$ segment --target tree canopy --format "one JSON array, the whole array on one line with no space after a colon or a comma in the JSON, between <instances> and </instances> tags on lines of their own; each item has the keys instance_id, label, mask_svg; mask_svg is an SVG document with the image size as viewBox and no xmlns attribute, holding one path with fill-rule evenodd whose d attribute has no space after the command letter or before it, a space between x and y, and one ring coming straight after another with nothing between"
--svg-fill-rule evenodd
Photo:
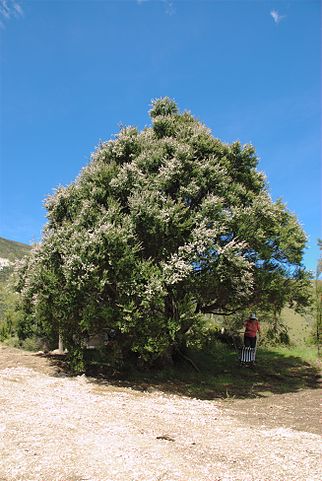
<instances>
[{"instance_id":1,"label":"tree canopy","mask_svg":"<svg viewBox=\"0 0 322 481\"><path fill-rule=\"evenodd\" d=\"M287 303L303 306L308 302L306 290L308 276L301 263L306 237L294 214L290 213L281 200L273 202L268 191L264 174L257 170L258 159L253 145L227 144L214 137L208 128L187 112L180 113L174 101L168 98L153 100L150 115L153 124L140 132L134 127L122 128L114 139L101 144L93 154L90 162L71 185L59 188L46 202L48 220L41 243L21 268L17 285L25 312L52 329L60 329L69 349L81 346L87 333L115 329L117 339L124 352L130 352L147 361L157 357L182 340L205 313L225 314L258 307L279 311Z\"/></svg>"}]
</instances>

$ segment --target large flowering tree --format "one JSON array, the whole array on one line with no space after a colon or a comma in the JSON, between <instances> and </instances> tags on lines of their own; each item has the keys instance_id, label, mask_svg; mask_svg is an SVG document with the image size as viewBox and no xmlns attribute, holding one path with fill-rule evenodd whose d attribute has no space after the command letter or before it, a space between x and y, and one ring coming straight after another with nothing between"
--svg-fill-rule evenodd
<instances>
[{"instance_id":1,"label":"large flowering tree","mask_svg":"<svg viewBox=\"0 0 322 481\"><path fill-rule=\"evenodd\" d=\"M287 302L301 304L308 302L305 290L307 276L301 265L302 255L306 237L295 216L288 211L281 201L273 202L266 188L264 175L256 169L258 161L253 147L236 142L228 145L213 137L210 130L186 112L180 114L175 103L167 97L153 102L151 112L152 126L140 132L134 127L123 128L114 140L101 144L75 182L65 188L59 188L54 195L47 199L48 221L41 244L34 251L27 264L22 267L18 288L22 294L22 303L27 313L61 331L64 340L71 352L82 345L86 334L108 328L116 330L116 340L125 352L133 352L145 360L154 359L182 341L187 332L198 322L204 313L224 314L256 306L280 310Z\"/></svg>"}]
</instances>

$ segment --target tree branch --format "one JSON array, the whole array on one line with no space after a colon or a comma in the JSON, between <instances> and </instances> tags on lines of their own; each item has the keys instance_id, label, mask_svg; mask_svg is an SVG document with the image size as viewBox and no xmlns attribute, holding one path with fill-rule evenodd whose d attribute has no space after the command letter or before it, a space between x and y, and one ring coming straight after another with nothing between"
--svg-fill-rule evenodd
<instances>
[{"instance_id":1,"label":"tree branch","mask_svg":"<svg viewBox=\"0 0 322 481\"><path fill-rule=\"evenodd\" d=\"M234 314L238 311L238 309L231 311L217 311L209 310L206 308L207 309L200 312L211 314L222 316L226 316Z\"/></svg>"},{"instance_id":2,"label":"tree branch","mask_svg":"<svg viewBox=\"0 0 322 481\"><path fill-rule=\"evenodd\" d=\"M196 309L196 312L207 313L217 315L223 315L221 316L235 314L237 311L241 309L241 306L237 307L233 310L226 310L218 306L216 302L212 304L207 306L202 306L198 305Z\"/></svg>"}]
</instances>

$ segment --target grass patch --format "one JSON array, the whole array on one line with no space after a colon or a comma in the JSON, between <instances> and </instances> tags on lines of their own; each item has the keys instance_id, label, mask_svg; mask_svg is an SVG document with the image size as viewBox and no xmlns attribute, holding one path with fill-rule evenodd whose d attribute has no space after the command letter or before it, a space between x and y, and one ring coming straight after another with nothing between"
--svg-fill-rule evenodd
<instances>
[{"instance_id":1,"label":"grass patch","mask_svg":"<svg viewBox=\"0 0 322 481\"><path fill-rule=\"evenodd\" d=\"M317 347L313 345L309 346L310 345L298 345L296 346L276 346L269 348L269 352L274 353L285 358L294 357L301 359L304 362L315 365L319 362Z\"/></svg>"},{"instance_id":2,"label":"grass patch","mask_svg":"<svg viewBox=\"0 0 322 481\"><path fill-rule=\"evenodd\" d=\"M14 337L9 337L0 341L6 346L20 349L28 351L35 352L40 350L43 348L43 344L42 340L34 337L30 338L27 338L24 340L19 339L17 336L12 336Z\"/></svg>"},{"instance_id":3,"label":"grass patch","mask_svg":"<svg viewBox=\"0 0 322 481\"><path fill-rule=\"evenodd\" d=\"M140 390L147 390L154 388L169 392L186 395L203 399L226 398L240 398L266 396L272 393L279 394L297 391L304 388L317 388L319 379L319 367L317 359L316 349L305 346L290 348L279 347L269 348L259 347L257 354L257 362L254 368L240 366L236 351L224 344L218 341L202 351L190 351L186 353L201 372L197 372L186 360L179 358L175 365L161 371L154 370L146 371L140 371L133 369L115 374L113 382Z\"/></svg>"}]
</instances>

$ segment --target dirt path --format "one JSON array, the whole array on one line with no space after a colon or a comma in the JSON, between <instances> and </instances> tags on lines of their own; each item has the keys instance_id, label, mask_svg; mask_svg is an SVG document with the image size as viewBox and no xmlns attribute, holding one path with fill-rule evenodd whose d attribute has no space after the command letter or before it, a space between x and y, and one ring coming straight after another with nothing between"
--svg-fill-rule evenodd
<instances>
[{"instance_id":1,"label":"dirt path","mask_svg":"<svg viewBox=\"0 0 322 481\"><path fill-rule=\"evenodd\" d=\"M321 435L322 431L321 418L321 390L317 389L307 389L295 393L274 395L262 398L258 398L247 400L227 400L222 403L224 411L231 416L238 417L239 421L257 426L278 427L288 428L300 431L313 433Z\"/></svg>"},{"instance_id":2,"label":"dirt path","mask_svg":"<svg viewBox=\"0 0 322 481\"><path fill-rule=\"evenodd\" d=\"M156 392L142 392L127 388L121 388L83 376L68 378L47 359L0 346L0 481L238 481L317 481L321 479L319 464L321 453L315 422L307 421L317 415L317 390L307 391L286 395L275 395L266 399L215 401L205 401Z\"/></svg>"}]
</instances>

